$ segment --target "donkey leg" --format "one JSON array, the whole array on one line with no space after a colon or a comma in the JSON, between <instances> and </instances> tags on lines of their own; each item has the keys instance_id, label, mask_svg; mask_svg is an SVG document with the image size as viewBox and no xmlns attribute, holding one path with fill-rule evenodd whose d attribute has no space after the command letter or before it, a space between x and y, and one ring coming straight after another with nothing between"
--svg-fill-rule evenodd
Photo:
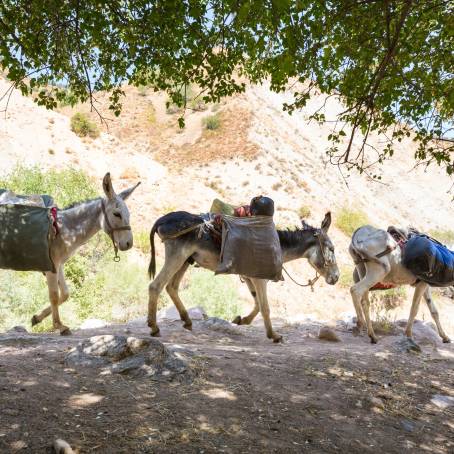
<instances>
[{"instance_id":1,"label":"donkey leg","mask_svg":"<svg viewBox=\"0 0 454 454\"><path fill-rule=\"evenodd\" d=\"M180 315L181 320L184 322L183 326L185 329L192 330L192 322L186 309L182 301L179 296L178 292L180 283L183 277L189 266L189 262L185 262L185 263L177 272L166 287L166 290L176 307Z\"/></svg>"},{"instance_id":2,"label":"donkey leg","mask_svg":"<svg viewBox=\"0 0 454 454\"><path fill-rule=\"evenodd\" d=\"M430 311L432 317L437 327L438 332L444 343L450 343L451 341L444 331L441 325L438 312L432 299L431 294L430 287L427 287L427 288L424 293L423 296L428 307Z\"/></svg>"},{"instance_id":3,"label":"donkey leg","mask_svg":"<svg viewBox=\"0 0 454 454\"><path fill-rule=\"evenodd\" d=\"M60 318L58 309L59 303L59 296L58 277L58 273L53 273L47 272L46 276L48 287L50 303L51 303L51 308L53 324L54 329L58 329L61 335L71 334L70 329L66 326L62 324Z\"/></svg>"},{"instance_id":4,"label":"donkey leg","mask_svg":"<svg viewBox=\"0 0 454 454\"><path fill-rule=\"evenodd\" d=\"M69 298L69 292L68 287L66 283L64 274L63 265L61 265L58 270L58 276L59 298L59 306ZM32 326L34 326L39 323L45 318L50 315L52 311L51 306L47 306L40 314L35 314L32 318L31 322Z\"/></svg>"},{"instance_id":5,"label":"donkey leg","mask_svg":"<svg viewBox=\"0 0 454 454\"><path fill-rule=\"evenodd\" d=\"M366 276L357 283L352 286L350 290L355 309L362 307L362 308L367 326L367 331L372 343L377 343L377 338L374 332L370 316L368 298L365 298L370 288L375 284L381 281L386 275L388 271L379 265L371 264L367 266Z\"/></svg>"},{"instance_id":6,"label":"donkey leg","mask_svg":"<svg viewBox=\"0 0 454 454\"><path fill-rule=\"evenodd\" d=\"M241 317L239 314L232 322L238 325L250 325L258 313L260 309L257 300L257 293L253 284L250 279L246 278L245 277L245 281L254 300L254 307L250 314L245 317Z\"/></svg>"},{"instance_id":7,"label":"donkey leg","mask_svg":"<svg viewBox=\"0 0 454 454\"><path fill-rule=\"evenodd\" d=\"M157 324L156 318L158 298L165 286L184 264L187 259L187 255L183 255L177 248L172 248L172 245L166 244L165 255L165 262L163 267L154 280L149 285L148 321L148 325L151 329L150 335L155 336L159 336L159 328Z\"/></svg>"},{"instance_id":8,"label":"donkey leg","mask_svg":"<svg viewBox=\"0 0 454 454\"><path fill-rule=\"evenodd\" d=\"M412 337L412 330L413 324L418 312L421 299L421 297L428 287L428 285L424 282L419 282L415 287L412 304L410 311L410 313L405 331L406 336L411 339Z\"/></svg>"},{"instance_id":9,"label":"donkey leg","mask_svg":"<svg viewBox=\"0 0 454 454\"><path fill-rule=\"evenodd\" d=\"M266 292L267 281L260 279L251 279L257 293L257 298L261 313L263 318L267 336L268 338L273 340L273 342L277 343L282 342L283 339L282 336L277 333L273 330L270 318L270 311L268 302L267 297L267 290Z\"/></svg>"}]
</instances>

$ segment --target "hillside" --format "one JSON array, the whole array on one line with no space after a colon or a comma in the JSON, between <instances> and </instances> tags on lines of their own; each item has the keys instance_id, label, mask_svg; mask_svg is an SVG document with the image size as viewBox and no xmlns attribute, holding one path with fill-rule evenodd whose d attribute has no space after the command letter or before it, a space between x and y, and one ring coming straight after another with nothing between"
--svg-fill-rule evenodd
<instances>
[{"instance_id":1,"label":"hillside","mask_svg":"<svg viewBox=\"0 0 454 454\"><path fill-rule=\"evenodd\" d=\"M329 164L325 152L330 126L307 121L308 115L326 102L327 117L331 119L342 106L337 99L320 96L313 98L305 109L290 116L281 110L283 102L288 101L291 94L275 94L265 85L251 87L243 94L201 111L187 111L185 130L179 130L177 123L178 113L166 113L165 96L143 88L125 87L124 114L114 119L107 109L107 98L101 94L97 98L98 108L107 118L108 129L99 123L102 132L98 139L81 139L70 130L70 116L77 111L89 111L88 106L65 107L56 112L46 111L15 91L10 99L7 111L0 119L0 139L3 147L0 156L1 173L6 173L18 163L30 165L37 164L44 168L72 166L82 169L98 181L106 171L111 171L115 187L122 188L138 180L143 184L130 202L133 228L137 232L146 232L157 217L171 210L180 209L196 212L207 211L216 196L236 204L248 202L253 195L265 194L274 198L277 208L276 223L282 226L299 225L299 212L309 213L308 222L318 226L327 210L332 210L334 217L343 209L364 211L372 224L384 227L390 224L405 226L411 224L425 231L434 230L443 231L452 229L454 210L452 206L451 180L436 166L414 168L415 145L408 140L396 145L396 155L381 167L382 183L376 182L352 172L346 179L337 168ZM270 285L271 314L293 320L309 317L321 319L342 318L353 312L347 285L331 287L319 281L314 293L288 282ZM352 263L347 251L349 238L334 224L329 233L335 245L338 262L348 284ZM313 271L302 261L288 265L289 270L301 282L313 276ZM448 320L448 332L454 333L453 304L438 296L440 310ZM214 114L219 115L220 127L215 130L206 130L203 119ZM396 316L407 316L407 304L397 310ZM0 79L0 94L8 88L7 82ZM241 287L240 296L248 301L247 291ZM147 257L139 255L145 271ZM423 307L420 316L427 319L428 311ZM100 122L95 113L89 113L94 120ZM380 139L373 136L372 143L378 143Z\"/></svg>"}]
</instances>

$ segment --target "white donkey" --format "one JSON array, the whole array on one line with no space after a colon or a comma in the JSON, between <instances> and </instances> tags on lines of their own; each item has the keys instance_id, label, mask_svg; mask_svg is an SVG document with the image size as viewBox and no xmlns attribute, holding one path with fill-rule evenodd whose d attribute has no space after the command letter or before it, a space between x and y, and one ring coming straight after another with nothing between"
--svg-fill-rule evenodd
<instances>
[{"instance_id":1,"label":"white donkey","mask_svg":"<svg viewBox=\"0 0 454 454\"><path fill-rule=\"evenodd\" d=\"M371 322L369 310L370 303L368 293L378 283L394 284L398 286L403 285L413 285L415 289L410 313L405 331L405 335L412 341L412 326L418 312L421 296L425 299L440 336L445 344L451 341L445 333L440 323L438 312L431 297L430 287L427 283L420 281L407 269L403 266L401 250L398 244L388 232L367 225L359 228L353 234L349 249L350 254L355 262L354 283L350 290L357 315L357 325L359 329L365 326L372 343L377 343L377 339Z\"/></svg>"},{"instance_id":2,"label":"white donkey","mask_svg":"<svg viewBox=\"0 0 454 454\"><path fill-rule=\"evenodd\" d=\"M51 305L45 309L39 314L32 317L32 327L52 313L53 325L54 329L58 329L61 335L70 334L70 329L60 321L58 306L68 299L69 293L64 274L64 264L77 250L102 228L111 238L114 248L116 258L118 249L122 251L130 249L134 243L130 225L130 216L129 211L124 201L128 198L140 183L131 188L124 190L118 195L114 192L109 172L103 177L103 186L105 198L99 197L95 199L75 204L58 212L57 223L59 232L52 241L50 247L50 255L55 266L56 273L49 272L45 273L47 281L50 301Z\"/></svg>"}]
</instances>

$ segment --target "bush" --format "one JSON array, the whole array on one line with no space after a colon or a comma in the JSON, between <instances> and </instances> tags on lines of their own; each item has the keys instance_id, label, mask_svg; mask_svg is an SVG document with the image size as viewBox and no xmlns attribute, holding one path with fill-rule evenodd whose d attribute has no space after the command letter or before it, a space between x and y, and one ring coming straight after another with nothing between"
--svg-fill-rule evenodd
<instances>
[{"instance_id":1,"label":"bush","mask_svg":"<svg viewBox=\"0 0 454 454\"><path fill-rule=\"evenodd\" d=\"M220 126L220 120L219 115L215 114L216 115L211 115L206 117L203 119L203 123L206 129L211 130L217 130Z\"/></svg>"},{"instance_id":2,"label":"bush","mask_svg":"<svg viewBox=\"0 0 454 454\"><path fill-rule=\"evenodd\" d=\"M359 210L352 210L344 206L337 214L335 223L338 228L345 234L349 236L353 234L355 230L361 226L369 223L369 220L367 216L363 211Z\"/></svg>"},{"instance_id":3,"label":"bush","mask_svg":"<svg viewBox=\"0 0 454 454\"><path fill-rule=\"evenodd\" d=\"M454 231L450 230L430 230L429 233L430 236L449 247L453 247L454 245Z\"/></svg>"},{"instance_id":4,"label":"bush","mask_svg":"<svg viewBox=\"0 0 454 454\"><path fill-rule=\"evenodd\" d=\"M41 170L38 166L29 167L18 165L6 176L0 176L0 188L8 189L19 194L48 194L53 197L57 205L62 207L74 202L94 197L97 195L96 186L91 178L84 173L83 171L71 168L60 170L51 169L46 171Z\"/></svg>"},{"instance_id":5,"label":"bush","mask_svg":"<svg viewBox=\"0 0 454 454\"><path fill-rule=\"evenodd\" d=\"M302 205L298 211L298 214L301 219L307 219L309 218L311 214L311 210L309 206L303 205L303 207Z\"/></svg>"},{"instance_id":6,"label":"bush","mask_svg":"<svg viewBox=\"0 0 454 454\"><path fill-rule=\"evenodd\" d=\"M81 137L85 137L88 136L92 138L97 138L100 134L99 130L96 124L90 120L86 114L80 112L75 114L71 118L71 130Z\"/></svg>"},{"instance_id":7,"label":"bush","mask_svg":"<svg viewBox=\"0 0 454 454\"><path fill-rule=\"evenodd\" d=\"M186 307L200 306L204 308L208 315L230 320L239 314L241 310L238 293L231 276L214 276L212 272L201 269L196 270L191 270L187 287L180 292L181 298Z\"/></svg>"},{"instance_id":8,"label":"bush","mask_svg":"<svg viewBox=\"0 0 454 454\"><path fill-rule=\"evenodd\" d=\"M134 232L133 237L133 239L134 247L141 251L144 254L150 254L150 232L148 231L142 230L144 231Z\"/></svg>"}]
</instances>

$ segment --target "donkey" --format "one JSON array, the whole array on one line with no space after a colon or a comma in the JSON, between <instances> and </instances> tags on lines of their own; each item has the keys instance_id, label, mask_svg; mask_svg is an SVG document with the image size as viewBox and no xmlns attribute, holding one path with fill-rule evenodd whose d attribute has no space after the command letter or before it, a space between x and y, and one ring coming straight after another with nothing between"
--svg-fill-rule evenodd
<instances>
[{"instance_id":1,"label":"donkey","mask_svg":"<svg viewBox=\"0 0 454 454\"><path fill-rule=\"evenodd\" d=\"M64 264L77 250L101 229L111 238L116 256L118 250L123 251L130 249L133 244L133 237L129 223L130 219L129 211L124 201L130 196L140 183L116 195L112 184L109 172L104 177L102 182L105 198L100 197L72 205L58 212L57 222L58 233L51 243L50 248L50 255L55 266L56 272L45 272L48 287L50 306L46 308L39 314L33 316L31 321L32 327L52 313L53 328L59 331L61 335L71 334L70 329L61 322L58 307L70 297L64 274Z\"/></svg>"},{"instance_id":2,"label":"donkey","mask_svg":"<svg viewBox=\"0 0 454 454\"><path fill-rule=\"evenodd\" d=\"M349 252L355 263L355 269L353 275L354 284L350 290L357 317L357 328L361 330L365 325L372 344L378 342L371 322L369 310L370 303L369 298L369 291L379 282L397 285L411 285L415 287L412 304L405 332L408 339L412 342L412 329L414 320L417 315L421 298L423 296L437 327L438 332L444 343L449 343L450 339L445 333L441 325L438 312L431 296L431 291L428 284L417 279L402 263L402 252L397 243L388 232L368 225L359 228L353 234L349 248Z\"/></svg>"},{"instance_id":3,"label":"donkey","mask_svg":"<svg viewBox=\"0 0 454 454\"><path fill-rule=\"evenodd\" d=\"M180 315L184 328L192 330L192 322L178 294L179 285L190 264L196 263L201 267L214 271L219 263L219 245L215 244L210 234L202 230L197 229L188 232L178 237L164 240L165 252L165 264L157 276L149 285L148 325L151 329L151 336L159 336L160 331L156 319L157 303L159 295L165 287ZM311 266L331 285L335 284L340 276L336 261L333 245L327 234L331 221L331 214L327 212L320 228L314 228L303 222L303 228L292 230L278 231L284 263L301 258L306 258ZM282 341L282 336L273 330L270 318L270 312L267 296L267 280L243 277L254 300L255 305L251 313L245 317L237 316L233 322L240 325L249 325L260 311L263 318L267 337L277 343ZM172 224L176 222L183 226L203 222L203 218L181 211L168 214L158 219L153 226L150 233L151 257L149 268L149 275L154 277L156 270L154 236L157 232L161 239L166 238L162 234Z\"/></svg>"}]
</instances>

